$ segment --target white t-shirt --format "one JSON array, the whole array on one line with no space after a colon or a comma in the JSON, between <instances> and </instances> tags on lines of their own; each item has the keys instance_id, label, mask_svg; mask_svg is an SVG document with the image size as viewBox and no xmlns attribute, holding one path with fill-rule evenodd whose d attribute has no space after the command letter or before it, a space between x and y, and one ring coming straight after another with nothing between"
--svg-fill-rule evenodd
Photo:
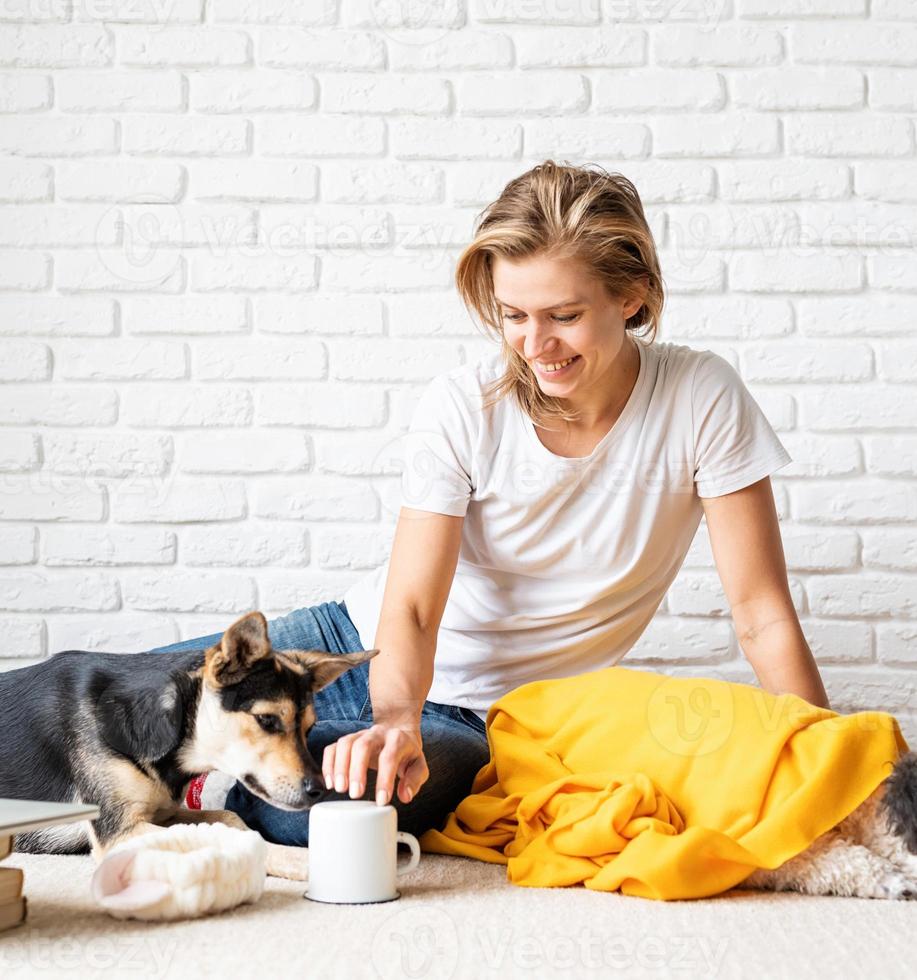
<instances>
[{"instance_id":1,"label":"white t-shirt","mask_svg":"<svg viewBox=\"0 0 917 980\"><path fill-rule=\"evenodd\" d=\"M483 719L493 701L524 683L605 668L620 661L645 630L681 566L703 515L700 497L717 496L743 488L783 467L792 460L734 367L714 352L663 342L639 345L640 369L633 391L615 424L587 458L563 458L543 446L530 419L509 394L482 412L482 387L503 373L500 351L435 377L420 397L404 444L401 503L411 508L465 517L459 560L439 630L429 701L471 708ZM388 568L388 561L352 585L343 598L365 648L373 646Z\"/></svg>"}]
</instances>

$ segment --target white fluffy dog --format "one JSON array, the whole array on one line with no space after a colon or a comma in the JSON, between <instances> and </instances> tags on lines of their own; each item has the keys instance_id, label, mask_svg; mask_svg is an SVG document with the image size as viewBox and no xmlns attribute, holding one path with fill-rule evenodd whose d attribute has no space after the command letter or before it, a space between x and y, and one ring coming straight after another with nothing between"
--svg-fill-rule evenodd
<instances>
[{"instance_id":1,"label":"white fluffy dog","mask_svg":"<svg viewBox=\"0 0 917 980\"><path fill-rule=\"evenodd\" d=\"M812 895L837 895L851 897L890 899L911 899L917 896L917 752L907 752L900 756L890 776L859 806L835 827L820 836L805 850L774 870L757 869L739 884L739 888L800 891Z\"/></svg>"}]
</instances>

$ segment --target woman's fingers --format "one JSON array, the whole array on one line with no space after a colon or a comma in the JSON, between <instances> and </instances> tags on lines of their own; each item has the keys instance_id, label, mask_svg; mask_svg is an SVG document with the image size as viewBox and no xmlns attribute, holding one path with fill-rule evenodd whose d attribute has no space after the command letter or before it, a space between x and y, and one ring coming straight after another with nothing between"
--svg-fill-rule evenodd
<instances>
[{"instance_id":1,"label":"woman's fingers","mask_svg":"<svg viewBox=\"0 0 917 980\"><path fill-rule=\"evenodd\" d=\"M368 768L377 768L376 791L376 803L386 804L392 796L396 776L399 783L399 798L406 803L410 801L430 774L423 755L420 733L375 723L368 729L346 734L324 748L322 769L326 787L340 793L348 792L352 799L360 798L365 792Z\"/></svg>"}]
</instances>

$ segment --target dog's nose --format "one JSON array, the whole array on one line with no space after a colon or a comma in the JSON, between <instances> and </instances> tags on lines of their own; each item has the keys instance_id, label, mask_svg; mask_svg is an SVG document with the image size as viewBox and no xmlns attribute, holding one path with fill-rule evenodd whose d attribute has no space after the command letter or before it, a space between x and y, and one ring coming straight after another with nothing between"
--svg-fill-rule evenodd
<instances>
[{"instance_id":1,"label":"dog's nose","mask_svg":"<svg viewBox=\"0 0 917 980\"><path fill-rule=\"evenodd\" d=\"M326 792L323 776L307 776L303 782L303 794L310 804L317 802L325 796Z\"/></svg>"}]
</instances>

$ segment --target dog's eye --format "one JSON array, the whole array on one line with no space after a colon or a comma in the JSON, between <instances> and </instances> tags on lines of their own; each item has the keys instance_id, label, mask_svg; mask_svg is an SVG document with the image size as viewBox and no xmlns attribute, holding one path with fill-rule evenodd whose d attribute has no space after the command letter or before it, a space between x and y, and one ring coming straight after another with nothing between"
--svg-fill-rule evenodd
<instances>
[{"instance_id":1,"label":"dog's eye","mask_svg":"<svg viewBox=\"0 0 917 980\"><path fill-rule=\"evenodd\" d=\"M264 731L270 733L276 733L282 731L282 725L278 716L269 714L260 714L255 716L257 722Z\"/></svg>"}]
</instances>

